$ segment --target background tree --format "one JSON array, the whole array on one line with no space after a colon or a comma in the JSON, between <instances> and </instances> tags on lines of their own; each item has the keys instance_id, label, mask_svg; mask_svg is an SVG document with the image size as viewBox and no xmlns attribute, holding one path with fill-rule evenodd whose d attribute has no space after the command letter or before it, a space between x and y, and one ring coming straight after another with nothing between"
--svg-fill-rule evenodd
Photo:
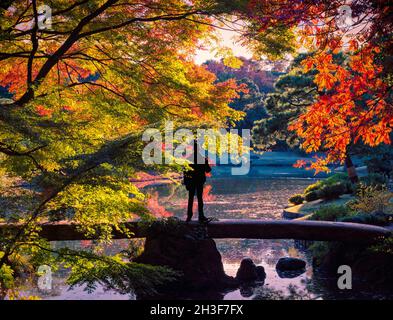
<instances>
[{"instance_id":1,"label":"background tree","mask_svg":"<svg viewBox=\"0 0 393 320\"><path fill-rule=\"evenodd\" d=\"M300 148L304 145L298 134L292 130L287 129L291 123L295 122L307 112L308 108L318 101L318 88L315 82L318 73L314 69L304 74L302 65L312 54L302 54L295 58L287 75L280 77L275 86L276 91L268 95L264 102L267 108L271 114L270 118L264 119L255 123L253 130L253 139L256 146L262 149L268 149L282 141L291 148ZM354 183L358 181L358 177L350 155L357 155L369 152L363 143L352 141L347 147L347 152L344 161L349 176ZM343 65L346 57L341 54L335 54L334 61L338 64ZM318 151L329 151L321 147ZM306 152L312 152L312 150L306 150Z\"/></svg>"},{"instance_id":2,"label":"background tree","mask_svg":"<svg viewBox=\"0 0 393 320\"><path fill-rule=\"evenodd\" d=\"M279 77L274 86L274 91L267 94L263 101L264 106L267 110L269 114L267 118L255 122L253 129L253 141L255 146L262 150L272 149L277 146L295 149L299 149L301 141L294 132L288 130L289 123L300 115L315 101L316 95L316 86L313 82L315 72L310 72L307 74L302 73L301 61L305 59L306 54L301 54L294 59L289 68L288 73Z\"/></svg>"},{"instance_id":3,"label":"background tree","mask_svg":"<svg viewBox=\"0 0 393 320\"><path fill-rule=\"evenodd\" d=\"M285 74L287 68L287 64L285 60L280 60L274 61L267 59L260 59L256 60L239 57L240 62L240 66L234 68L225 64L223 60L219 61L211 60L205 62L204 65L206 68L217 76L217 81L223 82L232 79L240 80L246 78L252 80L257 85L260 92L263 93L267 93L272 91L276 80L281 75Z\"/></svg>"},{"instance_id":4,"label":"background tree","mask_svg":"<svg viewBox=\"0 0 393 320\"><path fill-rule=\"evenodd\" d=\"M389 3L378 1L354 1L350 3L350 15L344 18L350 18L351 22L342 24L342 5L349 5L343 1L287 1L273 2L250 0L251 15L256 24L250 24L249 43L257 39L258 35L278 28L294 34L298 34L301 40L297 46L301 45L314 51L313 56L304 61L304 71L316 70L315 82L318 87L318 98L290 127L301 139L303 148L308 152L325 151L326 156L311 163L310 167L317 171L328 170L327 164L337 162L345 163L351 144L362 140L364 144L374 147L381 144L391 144L390 135L393 123L390 57L392 50L392 7ZM333 55L341 51L346 51L348 57L345 64L341 65L333 61ZM278 46L279 51L288 51L291 49Z\"/></svg>"},{"instance_id":5,"label":"background tree","mask_svg":"<svg viewBox=\"0 0 393 320\"><path fill-rule=\"evenodd\" d=\"M274 80L281 74L284 67L278 62L271 62L272 71L263 70L267 63L262 61L254 61L241 57L240 58L241 64L238 68L234 68L225 65L224 61L218 61L210 60L203 64L208 70L214 73L217 78L216 82L224 82L234 78L239 85L244 85L248 92L240 92L239 97L230 103L230 107L234 109L245 113L244 118L236 123L236 128L252 129L254 121L267 117L267 113L262 101L265 92L272 92ZM278 69L281 71L276 71Z\"/></svg>"},{"instance_id":6,"label":"background tree","mask_svg":"<svg viewBox=\"0 0 393 320\"><path fill-rule=\"evenodd\" d=\"M236 122L236 127L240 129L251 129L255 121L264 118L268 116L267 112L263 104L263 99L264 95L260 92L258 87L252 80L245 78L237 82L246 86L248 92L243 92L238 95L240 96L230 103L231 108L235 110L241 111L245 113L244 119Z\"/></svg>"}]
</instances>

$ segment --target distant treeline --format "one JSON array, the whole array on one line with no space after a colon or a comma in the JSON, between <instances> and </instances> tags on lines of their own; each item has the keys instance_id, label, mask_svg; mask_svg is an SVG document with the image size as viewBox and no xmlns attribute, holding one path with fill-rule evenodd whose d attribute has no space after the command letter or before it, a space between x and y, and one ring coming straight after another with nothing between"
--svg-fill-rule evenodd
<instances>
[{"instance_id":1,"label":"distant treeline","mask_svg":"<svg viewBox=\"0 0 393 320\"><path fill-rule=\"evenodd\" d=\"M233 109L245 112L246 114L244 119L236 123L236 128L252 129L255 121L270 117L264 105L264 100L267 94L274 91L274 85L278 78L285 73L287 67L285 61L270 62L272 61L257 61L241 57L242 64L240 68L233 68L227 65L222 61L209 60L205 64L206 68L217 76L217 82L223 82L229 79L236 79L239 84L246 84L248 88L248 93L240 93L240 97L230 104Z\"/></svg>"}]
</instances>

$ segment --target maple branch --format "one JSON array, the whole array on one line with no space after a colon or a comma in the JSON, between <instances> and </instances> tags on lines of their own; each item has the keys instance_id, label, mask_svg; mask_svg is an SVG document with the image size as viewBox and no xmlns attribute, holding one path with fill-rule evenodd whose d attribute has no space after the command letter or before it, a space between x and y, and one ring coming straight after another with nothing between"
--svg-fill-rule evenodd
<instances>
[{"instance_id":1,"label":"maple branch","mask_svg":"<svg viewBox=\"0 0 393 320\"><path fill-rule=\"evenodd\" d=\"M0 52L0 61L6 60L7 59L16 57L27 58L30 56L31 52L32 51L18 51L20 52L8 53L4 52Z\"/></svg>"},{"instance_id":2,"label":"maple branch","mask_svg":"<svg viewBox=\"0 0 393 320\"><path fill-rule=\"evenodd\" d=\"M201 14L210 15L212 14L204 11L197 10L191 11L186 13L174 15L164 15L147 18L133 18L118 24L97 29L93 30L83 33L79 34L78 38L82 38L107 31L114 30L127 26L133 23L140 22L148 23L152 22L161 21L174 21L184 19L189 16Z\"/></svg>"},{"instance_id":3,"label":"maple branch","mask_svg":"<svg viewBox=\"0 0 393 320\"><path fill-rule=\"evenodd\" d=\"M121 98L128 104L134 107L140 107L131 102L127 96L108 87L102 84L95 82L88 81L84 81L79 83L74 83L68 87L74 86L73 87L80 85L84 85L86 86L88 85L95 86L108 91L109 92Z\"/></svg>"},{"instance_id":4,"label":"maple branch","mask_svg":"<svg viewBox=\"0 0 393 320\"><path fill-rule=\"evenodd\" d=\"M211 15L211 13L201 10L197 10L175 15L164 15L147 18L136 18L130 19L122 23L93 30L81 33L82 29L90 22L118 1L119 0L108 0L107 2L90 14L82 19L61 46L57 49L55 53L50 56L39 71L35 79L31 82L27 91L15 102L13 106L18 106L20 107L24 105L34 98L34 91L33 87L39 86L40 84L52 68L71 47L77 41L85 37L99 33L120 28L136 22L146 22L144 23L159 21L171 21L180 20L192 15L200 14Z\"/></svg>"},{"instance_id":5,"label":"maple branch","mask_svg":"<svg viewBox=\"0 0 393 320\"><path fill-rule=\"evenodd\" d=\"M86 25L93 19L101 14L113 4L119 0L109 0L93 12L88 15L82 19L64 42L48 60L44 64L39 71L36 77L32 83L32 85L37 86L40 84L53 67L59 60L64 53L66 53L79 38L79 34ZM14 105L22 106L31 100L34 96L34 90L30 87Z\"/></svg>"},{"instance_id":6,"label":"maple branch","mask_svg":"<svg viewBox=\"0 0 393 320\"><path fill-rule=\"evenodd\" d=\"M76 2L71 5L68 7L64 9L59 10L54 12L52 12L52 17L57 15L61 15L70 11L77 7L89 2L89 0L81 0L83 1Z\"/></svg>"},{"instance_id":7,"label":"maple branch","mask_svg":"<svg viewBox=\"0 0 393 320\"><path fill-rule=\"evenodd\" d=\"M37 131L29 125L27 124L25 120L18 116L16 116L12 113L13 107L17 107L14 102L10 104L0 104L0 120L9 126L11 130L25 135L31 139L35 139L37 143L41 143L44 144L45 142Z\"/></svg>"},{"instance_id":8,"label":"maple branch","mask_svg":"<svg viewBox=\"0 0 393 320\"><path fill-rule=\"evenodd\" d=\"M38 49L38 41L37 37L38 23L38 17L36 0L32 0L34 16L34 24L31 35L32 50L28 59L27 68L27 81L28 91L32 90L31 86L32 84L32 76L33 60L36 53Z\"/></svg>"},{"instance_id":9,"label":"maple branch","mask_svg":"<svg viewBox=\"0 0 393 320\"><path fill-rule=\"evenodd\" d=\"M45 170L39 163L32 154L37 151L46 147L48 145L45 145L39 146L28 151L22 152L20 152L14 149L0 141L0 152L4 154L9 156L26 157L30 158L34 164L40 171L44 172Z\"/></svg>"}]
</instances>

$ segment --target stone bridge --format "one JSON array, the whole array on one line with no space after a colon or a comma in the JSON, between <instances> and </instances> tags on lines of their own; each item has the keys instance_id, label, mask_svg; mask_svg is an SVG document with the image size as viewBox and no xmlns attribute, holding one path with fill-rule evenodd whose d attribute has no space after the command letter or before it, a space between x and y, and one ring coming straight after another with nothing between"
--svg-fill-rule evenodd
<instances>
[{"instance_id":1,"label":"stone bridge","mask_svg":"<svg viewBox=\"0 0 393 320\"><path fill-rule=\"evenodd\" d=\"M327 241L360 242L373 242L380 238L392 235L393 227L385 227L363 224L343 222L312 221L282 220L235 219L223 219L218 221L213 221L206 225L207 231L210 238L217 239L229 238L248 239L287 239L304 240ZM60 222L42 223L41 228L40 235L50 241L71 240L88 240L89 238L79 231L76 224L65 221ZM133 233L132 238L141 238L146 236L146 228L141 228L137 221L125 222L124 226ZM21 225L1 223L0 230L17 228ZM122 239L127 238L125 234L119 231L113 231L113 239ZM190 228L195 228L201 225L195 221L185 224Z\"/></svg>"}]
</instances>

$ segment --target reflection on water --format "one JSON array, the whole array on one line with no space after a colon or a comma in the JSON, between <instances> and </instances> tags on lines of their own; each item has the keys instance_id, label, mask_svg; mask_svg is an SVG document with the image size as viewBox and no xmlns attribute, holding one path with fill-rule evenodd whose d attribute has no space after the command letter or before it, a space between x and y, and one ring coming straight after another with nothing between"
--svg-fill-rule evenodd
<instances>
[{"instance_id":1,"label":"reflection on water","mask_svg":"<svg viewBox=\"0 0 393 320\"><path fill-rule=\"evenodd\" d=\"M205 206L205 213L209 216L223 219L226 218L247 218L270 219L280 219L283 209L287 204L290 196L296 193L300 193L310 184L315 181L312 179L277 179L245 178L238 177L232 178L213 179L206 184L204 192ZM160 217L162 212L169 212L178 217L185 218L187 203L187 192L183 185L164 185L148 188L149 193L153 195L150 209ZM194 201L194 212L196 212L196 201Z\"/></svg>"},{"instance_id":2,"label":"reflection on water","mask_svg":"<svg viewBox=\"0 0 393 320\"><path fill-rule=\"evenodd\" d=\"M264 266L267 276L265 282L253 288L243 288L224 294L223 299L253 299L272 296L271 298L295 296L294 292L297 292L297 298L318 298L307 290L307 284L312 276L311 259L303 252L294 248L294 241L286 240L216 239L216 245L222 256L225 271L228 275L235 276L241 260L246 257L250 257L256 265ZM280 219L284 208L286 207L290 196L296 193L302 193L307 186L315 181L311 179L275 179L245 178L224 178L211 180L205 187L205 212L207 216L223 219L227 218ZM168 212L180 218L184 218L187 205L187 193L183 186L176 185L149 187L155 199L160 199L158 206L150 208L159 216L161 212ZM275 266L279 258L287 256L298 257L308 262L306 272L294 278L280 278L276 271ZM197 212L196 204L195 200L193 212Z\"/></svg>"},{"instance_id":3,"label":"reflection on water","mask_svg":"<svg viewBox=\"0 0 393 320\"><path fill-rule=\"evenodd\" d=\"M224 299L255 299L257 295L261 296L265 290L273 291L279 293L283 296L287 296L291 294L291 288L298 288L307 293L306 285L308 281L312 276L311 259L306 255L304 251L299 250L294 247L294 241L288 240L245 240L232 239L230 240L216 240L217 246L223 257L224 266L225 270L228 275L235 276L239 265L239 261L245 257L251 258L256 265L261 265L265 268L266 276L264 283L254 288L243 288L243 290L236 290L225 295ZM287 278L292 275L287 274L285 278L281 278L275 268L277 262L280 258L288 256L304 259L307 263L306 271L294 278ZM315 298L315 294L310 294L310 298Z\"/></svg>"},{"instance_id":4,"label":"reflection on water","mask_svg":"<svg viewBox=\"0 0 393 320\"><path fill-rule=\"evenodd\" d=\"M355 294L338 290L332 281L316 277L313 273L311 265L311 257L303 250L296 248L295 242L291 240L273 240L221 239L216 241L218 249L222 256L225 270L228 275L234 276L242 259L249 256L256 265L262 265L265 269L267 276L264 283L258 283L252 287L245 287L230 292L209 294L205 292L199 293L182 293L176 298L185 299L234 299L321 299L354 298ZM314 182L312 179L283 179L241 178L232 178L212 179L205 187L205 210L207 216L219 218L240 218L281 219L282 210L287 204L288 197L296 193L301 193L305 187ZM152 195L149 207L158 217L174 215L184 219L187 202L187 194L185 188L180 185L166 185L147 188L147 192ZM119 295L112 291L104 291L100 288L92 294L83 291L83 288L75 288L68 291L64 282L65 272L56 275L55 279L56 287L50 295L42 295L35 288L30 288L26 293L38 295L46 299L135 299L133 295ZM305 260L307 264L305 272L299 275L279 275L274 267L279 259L286 256L297 257ZM77 242L56 242L55 246L66 246L77 248L91 245L91 242ZM108 250L112 252L120 251L127 246L127 241L115 241ZM362 297L362 292L356 292L357 296Z\"/></svg>"}]
</instances>

